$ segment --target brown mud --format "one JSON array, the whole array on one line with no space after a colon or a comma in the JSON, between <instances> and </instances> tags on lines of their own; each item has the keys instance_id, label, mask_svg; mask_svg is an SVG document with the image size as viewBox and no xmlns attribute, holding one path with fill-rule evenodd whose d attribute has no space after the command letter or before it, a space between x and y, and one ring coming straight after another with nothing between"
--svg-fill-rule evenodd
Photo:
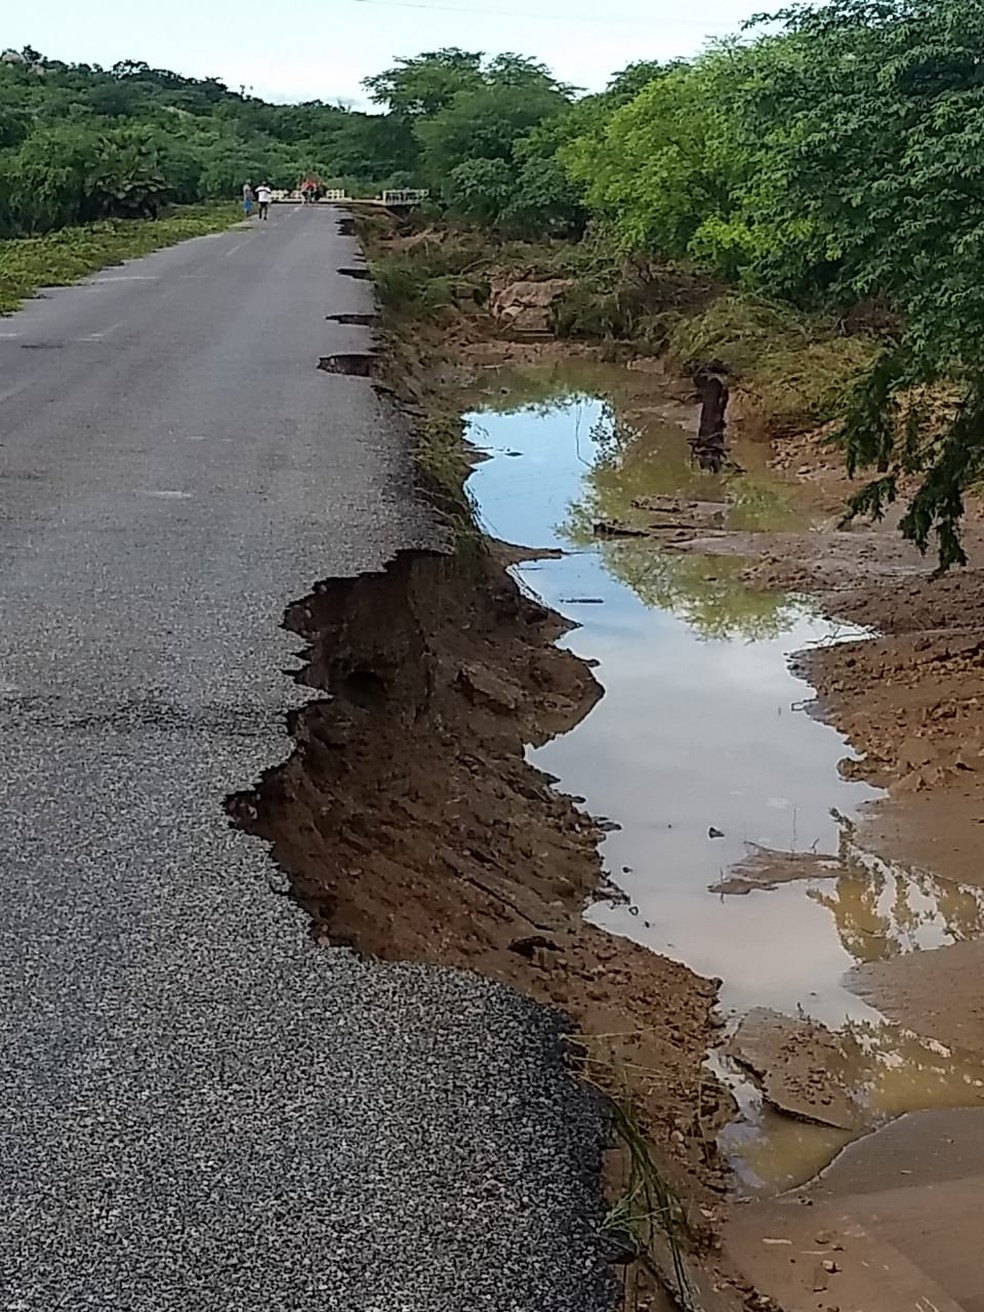
<instances>
[{"instance_id":1,"label":"brown mud","mask_svg":"<svg viewBox=\"0 0 984 1312\"><path fill-rule=\"evenodd\" d=\"M466 967L505 981L572 1017L574 1046L584 1074L630 1108L674 1194L702 1266L695 1269L693 1306L812 1309L924 1307L926 1269L917 1256L912 1270L861 1205L824 1204L825 1230L805 1213L817 1200L806 1189L777 1221L766 1203L738 1208L727 1222L728 1171L714 1139L732 1104L702 1063L721 1035L714 1009L718 982L583 921L584 906L605 895L597 846L605 831L526 760L525 751L579 724L600 695L588 666L555 645L567 624L520 592L501 547L465 540L450 554L405 553L380 574L326 582L290 608L285 624L307 644L303 682L328 694L294 715L295 754L230 806L239 824L269 841L318 938L384 957ZM888 791L860 830L866 849L965 884L984 884L977 857L984 818L984 531L975 515L967 528L971 567L934 581L931 564L898 539L893 519L877 526L839 527L847 481L820 433L785 439L772 449L772 464L804 493L813 511L807 531L735 533L716 504L655 499L629 527L654 538L654 548L743 557L745 577L758 588L810 593L829 615L878 630L878 638L815 650L802 664L819 695L818 712L842 731L862 759L844 767ZM386 339L384 379L419 425L424 449L434 419L454 430L462 380L502 363L611 359L613 348L556 342L544 334L542 313L552 294L528 290L499 299L521 308L508 319L521 342L474 318ZM786 1115L840 1129L858 1120L858 1054L822 1026L765 1013L748 1017L731 1050ZM968 942L865 966L847 983L888 1017L930 1041L984 1053L977 975L982 945ZM813 878L838 856L759 852L728 874L716 891L760 897L784 882ZM634 409L667 417L691 412L695 388L621 346ZM627 1306L661 1306L644 1262L632 1264L626 1278ZM462 511L443 472L438 503L453 519ZM876 1302L870 1299L870 1255L887 1271ZM885 1169L877 1142L909 1117L866 1139L870 1161ZM932 1284L937 1308L970 1307ZM932 1186L917 1163L903 1188ZM624 1151L613 1171L616 1191L626 1180ZM963 1210L966 1240L982 1216ZM449 468L462 474L460 453L443 453ZM598 524L597 532L618 535L622 524ZM854 1263L859 1293L842 1275Z\"/></svg>"},{"instance_id":2,"label":"brown mud","mask_svg":"<svg viewBox=\"0 0 984 1312\"><path fill-rule=\"evenodd\" d=\"M598 843L603 831L524 759L525 749L575 725L601 693L585 664L555 646L565 622L521 594L494 551L474 547L451 554L403 553L383 572L327 582L289 609L284 623L307 644L301 682L329 694L294 715L295 751L285 764L269 772L257 791L232 798L230 808L239 825L270 842L276 862L291 877L292 893L310 914L314 937L388 959L423 961L471 969L506 982L572 1018L572 1055L585 1077L621 1101L659 1147L658 1170L682 1205L680 1224L698 1249L710 1244L727 1173L714 1136L730 1110L730 1098L701 1067L719 1024L713 1014L717 982L584 922L582 908L603 893ZM654 1298L643 1269L632 1276Z\"/></svg>"}]
</instances>

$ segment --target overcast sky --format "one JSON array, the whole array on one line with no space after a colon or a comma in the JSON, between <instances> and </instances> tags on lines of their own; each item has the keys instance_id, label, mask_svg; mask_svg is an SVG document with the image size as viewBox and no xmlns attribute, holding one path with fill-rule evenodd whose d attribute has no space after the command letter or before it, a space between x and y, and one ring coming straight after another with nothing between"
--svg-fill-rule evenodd
<instances>
[{"instance_id":1,"label":"overcast sky","mask_svg":"<svg viewBox=\"0 0 984 1312\"><path fill-rule=\"evenodd\" d=\"M678 56L698 52L708 37L732 32L761 5L754 0L709 0L700 6L673 0L483 0L349 0L100 0L90 6L74 0L37 0L33 3L7 3L0 28L0 45L18 48L30 43L50 58L107 65L129 57L194 76L218 76L232 87L245 86L258 96L274 100L343 99L364 102L359 80L401 57L448 45L494 53L506 50L534 56L551 66L561 79L591 91L602 87L611 72L636 59Z\"/></svg>"}]
</instances>

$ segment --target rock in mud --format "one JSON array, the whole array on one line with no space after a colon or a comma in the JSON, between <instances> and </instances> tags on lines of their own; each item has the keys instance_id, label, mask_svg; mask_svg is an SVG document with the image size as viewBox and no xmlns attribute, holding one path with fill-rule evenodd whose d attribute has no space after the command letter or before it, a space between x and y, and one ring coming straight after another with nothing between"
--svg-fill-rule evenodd
<instances>
[{"instance_id":1,"label":"rock in mud","mask_svg":"<svg viewBox=\"0 0 984 1312\"><path fill-rule=\"evenodd\" d=\"M480 703L496 711L507 714L515 712L523 697L523 691L519 686L499 676L489 669L476 664L470 664L462 667L459 673L459 680L469 701L473 703Z\"/></svg>"},{"instance_id":2,"label":"rock in mud","mask_svg":"<svg viewBox=\"0 0 984 1312\"><path fill-rule=\"evenodd\" d=\"M555 300L573 284L570 279L549 279L540 281L518 281L510 283L494 291L490 303L490 311L493 317L500 325L522 333L547 333L552 331L552 325L550 308Z\"/></svg>"},{"instance_id":3,"label":"rock in mud","mask_svg":"<svg viewBox=\"0 0 984 1312\"><path fill-rule=\"evenodd\" d=\"M854 1092L854 1072L859 1056L853 1043L813 1022L790 1017L759 1007L746 1016L728 1045L731 1055L758 1078L764 1099L776 1109L797 1119L845 1130L854 1130L863 1121L863 1109Z\"/></svg>"}]
</instances>

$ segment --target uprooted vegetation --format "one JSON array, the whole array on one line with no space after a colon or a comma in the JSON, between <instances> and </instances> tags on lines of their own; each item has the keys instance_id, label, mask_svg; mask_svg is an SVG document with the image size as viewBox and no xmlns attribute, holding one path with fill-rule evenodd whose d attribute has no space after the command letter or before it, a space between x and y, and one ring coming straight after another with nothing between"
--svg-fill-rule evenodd
<instances>
[{"instance_id":1,"label":"uprooted vegetation","mask_svg":"<svg viewBox=\"0 0 984 1312\"><path fill-rule=\"evenodd\" d=\"M599 237L589 235L582 243L496 241L484 232L444 228L402 233L376 225L363 231L384 317L391 327L409 319L461 340L499 335L552 336L592 345L603 354L662 356L670 368L693 377L710 368L728 377L735 414L753 435L768 438L799 432L835 419L852 388L872 363L878 349L876 338L864 328L850 333L841 322L803 313L759 297L730 291L685 267L619 256Z\"/></svg>"}]
</instances>

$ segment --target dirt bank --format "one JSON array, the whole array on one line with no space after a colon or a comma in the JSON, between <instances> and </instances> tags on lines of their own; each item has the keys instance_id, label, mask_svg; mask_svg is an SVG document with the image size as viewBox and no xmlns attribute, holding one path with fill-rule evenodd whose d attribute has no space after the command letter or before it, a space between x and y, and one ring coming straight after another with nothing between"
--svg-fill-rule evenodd
<instances>
[{"instance_id":1,"label":"dirt bank","mask_svg":"<svg viewBox=\"0 0 984 1312\"><path fill-rule=\"evenodd\" d=\"M290 876L292 893L310 913L314 937L385 958L416 960L466 968L500 979L571 1017L572 1057L587 1078L613 1095L650 1148L657 1177L668 1184L679 1242L710 1252L728 1174L714 1137L731 1110L730 1098L701 1066L721 1024L713 1014L718 982L586 923L582 910L599 896L618 896L603 886L598 848L605 822L590 818L525 760L526 748L569 730L592 708L601 691L585 663L555 646L567 623L521 593L505 567L513 554L464 530L448 554L405 552L382 573L325 581L289 608L284 623L307 644L301 682L328 694L294 716L295 752L253 792L231 799L230 808L239 825L270 842L278 864ZM427 376L419 341L412 346L393 344L387 385L404 396L427 445L449 416L432 405L433 379L448 380L446 365ZM446 449L428 451L427 482L457 467ZM439 510L460 530L454 487L445 484L438 494ZM643 1269L635 1269L631 1281L640 1283L639 1307L654 1296ZM624 1152L612 1175L627 1185L632 1163Z\"/></svg>"},{"instance_id":2,"label":"dirt bank","mask_svg":"<svg viewBox=\"0 0 984 1312\"><path fill-rule=\"evenodd\" d=\"M458 541L451 555L403 555L383 574L326 582L288 612L287 624L309 647L304 681L330 695L296 717L296 754L234 808L240 823L269 840L318 936L375 954L463 966L502 979L571 1016L585 1073L630 1105L662 1175L669 1179L705 1260L706 1307L738 1288L754 1306L767 1306L749 1279L726 1274L713 1254L727 1177L713 1140L730 1102L701 1066L716 1037L715 985L682 966L583 923L582 909L602 891L597 844L604 831L526 762L525 750L575 726L600 695L588 667L554 645L565 623L521 594L504 568L506 556L470 535L458 485L464 473L456 418L465 381L481 390L485 370L513 362L562 363L611 356L613 348L559 343L545 336L516 343L475 314L434 328L409 320L406 333L387 340L389 366L374 375L401 399L420 427L426 479ZM746 577L762 588L810 591L830 614L883 630L878 641L834 647L811 654L808 674L823 696L821 707L863 756L851 770L891 789L890 801L870 815L863 842L880 852L927 853L927 862L960 878L972 859L981 742L976 739L977 623L984 618L976 568L939 583L887 525L841 532L836 525L845 487L840 469L814 438L794 438L775 448L773 460L811 508L806 529L736 534L699 504L635 503L665 542L666 516L673 510L674 550L744 557ZM806 1065L798 1036L770 1023L769 1044L745 1034L745 1065L757 1071L775 1103L807 1121L853 1120L845 1083L830 1087L829 1039L815 1026ZM626 413L685 421L694 389L647 358L626 361ZM783 880L808 876L770 869L739 890L761 898ZM738 1267L748 1254L731 1245Z\"/></svg>"}]
</instances>

